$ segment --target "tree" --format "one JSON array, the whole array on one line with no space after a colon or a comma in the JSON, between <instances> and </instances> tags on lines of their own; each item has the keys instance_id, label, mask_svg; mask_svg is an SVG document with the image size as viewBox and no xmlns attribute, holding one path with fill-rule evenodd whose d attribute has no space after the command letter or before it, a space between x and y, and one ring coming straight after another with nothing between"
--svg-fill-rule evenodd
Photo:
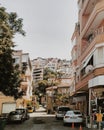
<instances>
[{"instance_id":1,"label":"tree","mask_svg":"<svg viewBox=\"0 0 104 130\"><path fill-rule=\"evenodd\" d=\"M57 72L55 72L47 68L45 68L43 73L43 80L42 80L38 82L38 86L37 89L35 89L35 93L36 95L39 95L39 93L43 94L43 95L46 94L46 89L47 87L54 86L58 84L58 82L55 81L51 81L50 79L56 79L57 76ZM50 80L50 81L49 81Z\"/></svg>"},{"instance_id":2,"label":"tree","mask_svg":"<svg viewBox=\"0 0 104 130\"><path fill-rule=\"evenodd\" d=\"M4 7L0 7L0 91L4 93L5 95L12 96L17 99L17 98L21 96L23 92L21 91L20 90L20 85L21 81L19 67L18 65L14 66L13 59L13 49L15 46L14 41L13 43L13 38L17 32L18 33L24 35L25 35L25 33L23 29L23 23L22 25L23 20L20 18L18 18L17 14L12 12L13 13L7 13L5 8Z\"/></svg>"},{"instance_id":3,"label":"tree","mask_svg":"<svg viewBox=\"0 0 104 130\"><path fill-rule=\"evenodd\" d=\"M45 94L47 86L48 86L48 84L47 80L42 80L38 82L38 87L39 85L38 89L40 93Z\"/></svg>"},{"instance_id":4,"label":"tree","mask_svg":"<svg viewBox=\"0 0 104 130\"><path fill-rule=\"evenodd\" d=\"M44 79L44 80L48 80L50 78L56 78L57 77L57 73L47 68L45 68L44 71L43 75Z\"/></svg>"}]
</instances>

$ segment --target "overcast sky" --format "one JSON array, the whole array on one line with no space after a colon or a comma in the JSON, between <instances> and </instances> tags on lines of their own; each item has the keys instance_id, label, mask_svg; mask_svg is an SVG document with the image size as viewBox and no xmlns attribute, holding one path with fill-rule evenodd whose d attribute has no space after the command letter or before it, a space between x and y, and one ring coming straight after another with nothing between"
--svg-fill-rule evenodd
<instances>
[{"instance_id":1,"label":"overcast sky","mask_svg":"<svg viewBox=\"0 0 104 130\"><path fill-rule=\"evenodd\" d=\"M29 53L30 58L33 59L37 58L38 57L48 58L52 57L54 58L69 59L69 61L71 57L70 53L71 49L71 37L73 33L75 25L75 24L77 21L77 0L0 0L1 7L2 6L4 6L7 10L7 12L16 12L18 15L18 17L23 18L23 23L24 27L23 27L26 33L26 36L24 37L20 35L16 35L15 39L14 40L17 46L15 49L23 50L24 53Z\"/></svg>"}]
</instances>

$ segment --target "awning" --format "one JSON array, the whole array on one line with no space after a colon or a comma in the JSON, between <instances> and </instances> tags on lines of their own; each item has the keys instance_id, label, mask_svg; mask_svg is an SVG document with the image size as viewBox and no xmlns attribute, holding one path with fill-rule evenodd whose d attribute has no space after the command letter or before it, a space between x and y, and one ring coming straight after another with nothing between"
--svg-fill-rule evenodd
<instances>
[{"instance_id":1,"label":"awning","mask_svg":"<svg viewBox=\"0 0 104 130\"><path fill-rule=\"evenodd\" d=\"M90 55L90 56L86 58L83 64L83 68L87 66L88 62L89 62L93 55Z\"/></svg>"}]
</instances>

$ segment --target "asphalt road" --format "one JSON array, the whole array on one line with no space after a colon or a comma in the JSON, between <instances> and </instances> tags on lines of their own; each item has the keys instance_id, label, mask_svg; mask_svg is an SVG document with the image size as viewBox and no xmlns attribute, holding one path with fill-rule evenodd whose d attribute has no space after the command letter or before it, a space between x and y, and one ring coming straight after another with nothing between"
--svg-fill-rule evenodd
<instances>
[{"instance_id":1,"label":"asphalt road","mask_svg":"<svg viewBox=\"0 0 104 130\"><path fill-rule=\"evenodd\" d=\"M35 112L30 114L30 119L25 121L26 122L21 123L17 123L7 124L4 130L97 130L95 129L90 129L83 127L78 126L74 126L74 127L73 129L71 125L69 126L70 125L66 126L63 126L63 121L61 120L57 120L55 119L55 115L48 114L44 111L46 110L41 107L40 108L40 109L39 109Z\"/></svg>"}]
</instances>

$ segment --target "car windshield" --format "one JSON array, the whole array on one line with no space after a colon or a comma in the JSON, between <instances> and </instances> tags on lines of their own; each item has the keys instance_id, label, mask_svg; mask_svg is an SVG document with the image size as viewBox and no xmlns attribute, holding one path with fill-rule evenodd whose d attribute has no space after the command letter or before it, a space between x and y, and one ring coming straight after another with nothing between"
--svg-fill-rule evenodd
<instances>
[{"instance_id":1,"label":"car windshield","mask_svg":"<svg viewBox=\"0 0 104 130\"><path fill-rule=\"evenodd\" d=\"M25 113L26 110L24 109L17 109L15 110L19 113Z\"/></svg>"},{"instance_id":2,"label":"car windshield","mask_svg":"<svg viewBox=\"0 0 104 130\"><path fill-rule=\"evenodd\" d=\"M67 107L66 107L61 107L60 106L59 111L67 111L71 109Z\"/></svg>"},{"instance_id":3,"label":"car windshield","mask_svg":"<svg viewBox=\"0 0 104 130\"><path fill-rule=\"evenodd\" d=\"M15 111L12 112L11 111L9 115L17 115L19 113Z\"/></svg>"},{"instance_id":4,"label":"car windshield","mask_svg":"<svg viewBox=\"0 0 104 130\"><path fill-rule=\"evenodd\" d=\"M70 114L73 115L73 114L76 115L81 115L81 112L79 111L67 111L67 114L70 115Z\"/></svg>"},{"instance_id":5,"label":"car windshield","mask_svg":"<svg viewBox=\"0 0 104 130\"><path fill-rule=\"evenodd\" d=\"M82 114L78 111L74 111L74 114L78 115L76 114Z\"/></svg>"}]
</instances>

